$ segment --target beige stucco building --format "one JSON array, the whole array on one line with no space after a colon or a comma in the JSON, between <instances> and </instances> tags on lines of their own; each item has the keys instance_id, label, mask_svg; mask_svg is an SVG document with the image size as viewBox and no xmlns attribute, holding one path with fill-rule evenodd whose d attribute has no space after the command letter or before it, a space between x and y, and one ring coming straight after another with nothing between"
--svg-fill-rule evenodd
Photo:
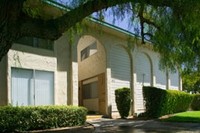
<instances>
[{"instance_id":1,"label":"beige stucco building","mask_svg":"<svg viewBox=\"0 0 200 133\"><path fill-rule=\"evenodd\" d=\"M144 103L142 93L142 86L153 86L165 89L172 89L181 90L182 88L179 72L172 73L168 71L163 71L159 69L159 64L160 54L154 51L149 43L141 44L140 38L136 38L133 34L109 24L100 22L92 18L88 23L87 29L84 28L83 34L74 36L73 44L69 43L68 33L63 34L63 36L53 42L36 38L24 38L14 43L12 48L0 63L0 105L4 105L11 104L15 106L40 105L78 105L87 107L88 110L97 112L101 114L114 117L118 115L118 112L116 107L114 91L118 88L123 87L127 87L131 88L132 98L132 113L139 113L144 111Z\"/></svg>"}]
</instances>

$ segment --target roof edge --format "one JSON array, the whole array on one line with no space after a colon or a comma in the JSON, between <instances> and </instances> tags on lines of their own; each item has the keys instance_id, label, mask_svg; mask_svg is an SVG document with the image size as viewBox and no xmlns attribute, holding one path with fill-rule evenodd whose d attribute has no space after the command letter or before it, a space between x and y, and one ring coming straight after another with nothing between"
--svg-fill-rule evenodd
<instances>
[{"instance_id":1,"label":"roof edge","mask_svg":"<svg viewBox=\"0 0 200 133\"><path fill-rule=\"evenodd\" d=\"M99 19L89 16L91 17L87 17L87 19L98 24L102 24L100 25L105 26L112 29L122 33L129 36L134 37L138 39L142 39L141 36L140 36L129 31L122 28L109 23L104 21L100 21ZM71 10L69 9L71 8L67 6L57 2L53 0L41 0L44 2L51 5L67 11ZM144 40L148 43L152 43L152 42L148 40Z\"/></svg>"}]
</instances>

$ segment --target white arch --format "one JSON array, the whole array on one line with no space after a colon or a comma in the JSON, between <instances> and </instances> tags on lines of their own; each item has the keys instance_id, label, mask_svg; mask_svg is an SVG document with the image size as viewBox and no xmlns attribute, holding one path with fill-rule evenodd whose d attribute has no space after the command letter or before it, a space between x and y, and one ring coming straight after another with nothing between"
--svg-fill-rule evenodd
<instances>
[{"instance_id":1,"label":"white arch","mask_svg":"<svg viewBox=\"0 0 200 133\"><path fill-rule=\"evenodd\" d=\"M106 75L106 52L104 47L103 44L101 44L99 40L94 37L90 35L83 35L79 40L77 46L78 69L78 73L80 89L79 94L79 100L80 104L85 106L86 107L91 111L96 111L104 115L107 113L107 104L106 97L107 91L106 78L105 73ZM93 96L94 93L95 97L95 98L92 97L86 98L81 97L85 95L82 94L86 94L87 86L84 90L84 85L89 84L94 85L94 82L96 87L93 86L90 91Z\"/></svg>"},{"instance_id":2,"label":"white arch","mask_svg":"<svg viewBox=\"0 0 200 133\"><path fill-rule=\"evenodd\" d=\"M94 37L90 35L85 35L81 37L78 42L77 47L78 62L79 66L78 68L79 72L79 81L82 80L92 77L93 77L101 73L104 73L106 69L106 54L104 46L101 44L99 40ZM88 47L89 46L93 44L94 43L96 43L97 49L97 51L92 55L88 58L84 60L81 61L81 51Z\"/></svg>"},{"instance_id":3,"label":"white arch","mask_svg":"<svg viewBox=\"0 0 200 133\"><path fill-rule=\"evenodd\" d=\"M128 54L126 50L122 46L124 45L112 45L112 46L110 50L110 59L111 77L111 88L110 92L111 92L110 98L111 96L112 112L117 112L117 109L115 101L115 97L114 93L116 89L124 87L126 87L130 88L131 77L130 68L130 59ZM114 113L113 115L115 115Z\"/></svg>"},{"instance_id":4,"label":"white arch","mask_svg":"<svg viewBox=\"0 0 200 133\"><path fill-rule=\"evenodd\" d=\"M143 96L142 87L145 86L151 86L153 81L152 62L150 57L147 53L138 51L135 55L134 58L134 70L136 74L136 77L134 89L135 95L134 93L135 103L135 112L137 113L144 112L145 110Z\"/></svg>"}]
</instances>

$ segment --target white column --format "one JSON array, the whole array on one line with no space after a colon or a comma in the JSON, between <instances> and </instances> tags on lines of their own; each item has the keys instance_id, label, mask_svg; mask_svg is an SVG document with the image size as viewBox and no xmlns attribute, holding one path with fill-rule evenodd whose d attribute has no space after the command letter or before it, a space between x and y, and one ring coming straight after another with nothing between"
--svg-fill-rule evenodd
<instances>
[{"instance_id":1,"label":"white column","mask_svg":"<svg viewBox=\"0 0 200 133\"><path fill-rule=\"evenodd\" d=\"M182 91L182 79L179 71L179 90Z\"/></svg>"},{"instance_id":2,"label":"white column","mask_svg":"<svg viewBox=\"0 0 200 133\"><path fill-rule=\"evenodd\" d=\"M166 70L166 81L167 79L166 85L166 89L170 89L170 83L171 85L170 80L169 72L170 71Z\"/></svg>"},{"instance_id":3,"label":"white column","mask_svg":"<svg viewBox=\"0 0 200 133\"><path fill-rule=\"evenodd\" d=\"M69 68L70 67L68 74L69 74L68 81L69 82L68 89L68 104L71 105L78 105L78 101L79 97L78 92L78 68L77 49L77 45L78 41L77 43L76 40L74 44L69 44L70 46L70 53L69 58L71 59L70 62ZM76 39L78 40L77 37Z\"/></svg>"},{"instance_id":4,"label":"white column","mask_svg":"<svg viewBox=\"0 0 200 133\"><path fill-rule=\"evenodd\" d=\"M72 78L71 83L71 95L72 105L78 105L78 101L79 97L78 92L78 60L77 55L78 55L77 51L77 47L78 43L77 45L78 42L74 44L70 47L72 48L71 51L72 51L71 56L72 61L71 68L71 78L72 76L71 80Z\"/></svg>"},{"instance_id":5,"label":"white column","mask_svg":"<svg viewBox=\"0 0 200 133\"><path fill-rule=\"evenodd\" d=\"M106 76L107 90L107 97L106 95L107 99L107 105L106 103L107 107L106 113L109 115L110 118L112 115L112 100L110 96L111 96L111 88L112 90L111 81L111 70L112 69L108 68L106 70Z\"/></svg>"},{"instance_id":6,"label":"white column","mask_svg":"<svg viewBox=\"0 0 200 133\"><path fill-rule=\"evenodd\" d=\"M78 92L78 63L76 62L72 62L72 79L71 83L72 81L71 86L72 92L71 90L72 101L72 105L78 105L78 101L79 97Z\"/></svg>"},{"instance_id":7,"label":"white column","mask_svg":"<svg viewBox=\"0 0 200 133\"><path fill-rule=\"evenodd\" d=\"M152 84L153 87L156 86L156 77L153 73L153 78L152 81L153 79Z\"/></svg>"}]
</instances>

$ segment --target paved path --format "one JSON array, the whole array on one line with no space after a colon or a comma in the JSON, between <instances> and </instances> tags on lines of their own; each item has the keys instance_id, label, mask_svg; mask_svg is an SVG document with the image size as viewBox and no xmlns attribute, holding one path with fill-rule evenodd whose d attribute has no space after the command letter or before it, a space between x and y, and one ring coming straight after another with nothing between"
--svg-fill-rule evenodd
<instances>
[{"instance_id":1,"label":"paved path","mask_svg":"<svg viewBox=\"0 0 200 133\"><path fill-rule=\"evenodd\" d=\"M115 119L96 119L98 120L93 120L87 121L90 123L94 125L95 127L95 133L148 133L171 133L200 133L200 123L178 123L166 122L162 122L154 120L133 120Z\"/></svg>"}]
</instances>

